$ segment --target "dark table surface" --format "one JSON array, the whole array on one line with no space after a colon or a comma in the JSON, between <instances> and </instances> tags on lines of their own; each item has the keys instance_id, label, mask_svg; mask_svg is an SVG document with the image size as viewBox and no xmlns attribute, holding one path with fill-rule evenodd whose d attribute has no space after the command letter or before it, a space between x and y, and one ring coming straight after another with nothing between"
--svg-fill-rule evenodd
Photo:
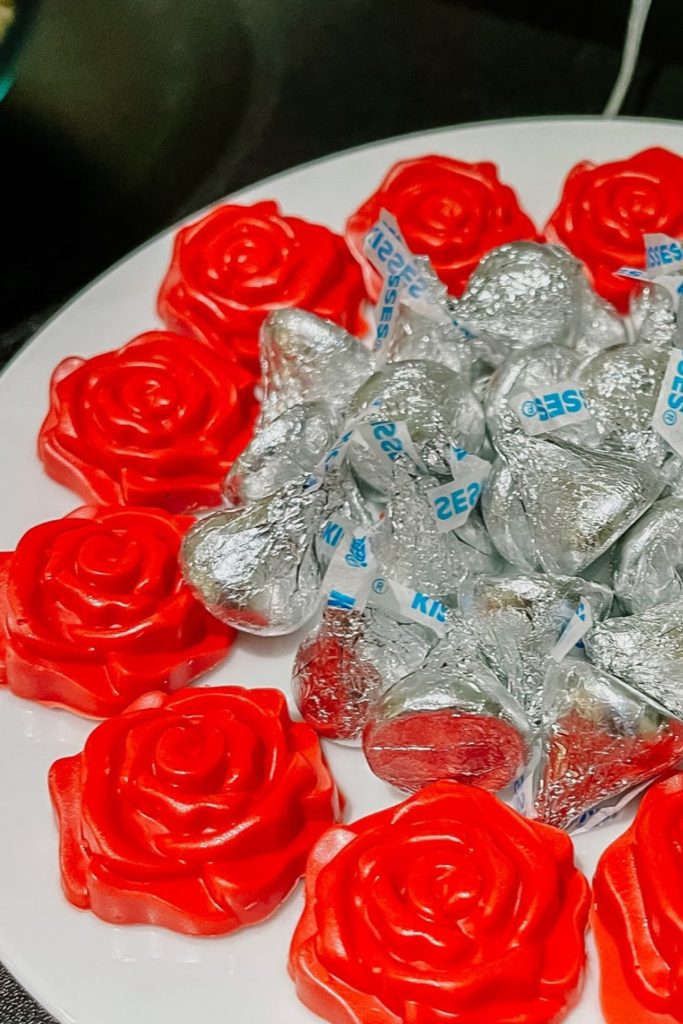
<instances>
[{"instance_id":1,"label":"dark table surface","mask_svg":"<svg viewBox=\"0 0 683 1024\"><path fill-rule=\"evenodd\" d=\"M546 0L418 0L211 0L123 0L105 5L96 0L41 0L19 56L14 87L0 107L2 242L0 246L0 366L70 295L140 242L193 209L266 175L335 150L405 132L497 117L601 113L618 70L627 0L576 0L570 5L548 4ZM658 0L653 6L635 79L622 113L675 119L683 116L683 56L679 45L683 16L679 0ZM41 1024L52 1020L0 966L0 1024Z\"/></svg>"}]
</instances>

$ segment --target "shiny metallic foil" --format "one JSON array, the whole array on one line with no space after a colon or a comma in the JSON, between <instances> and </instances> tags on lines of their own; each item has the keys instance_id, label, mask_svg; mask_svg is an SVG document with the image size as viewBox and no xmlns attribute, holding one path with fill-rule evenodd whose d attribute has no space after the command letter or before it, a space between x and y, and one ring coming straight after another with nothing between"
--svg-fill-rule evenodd
<instances>
[{"instance_id":1,"label":"shiny metallic foil","mask_svg":"<svg viewBox=\"0 0 683 1024\"><path fill-rule=\"evenodd\" d=\"M396 325L390 340L388 355L388 362L395 362L409 360L430 360L438 363L461 375L465 380L469 380L472 372L473 354L472 346L463 341L461 334L452 323L441 323L426 316L406 305L402 305L399 312Z\"/></svg>"},{"instance_id":2,"label":"shiny metallic foil","mask_svg":"<svg viewBox=\"0 0 683 1024\"><path fill-rule=\"evenodd\" d=\"M385 511L383 527L378 539L377 555L383 574L404 585L419 590L452 606L457 605L457 592L469 574L498 571L502 563L484 527L477 510L473 511L464 527L454 531L439 532L427 494L428 489L438 485L439 481L428 477L414 477L396 466L393 480L391 497Z\"/></svg>"},{"instance_id":3,"label":"shiny metallic foil","mask_svg":"<svg viewBox=\"0 0 683 1024\"><path fill-rule=\"evenodd\" d=\"M673 723L613 676L584 661L568 659L549 670L545 684L543 742L543 755L534 809L541 820L557 827L566 829L581 822L581 817L602 803L616 800L635 786L675 766L683 755L683 728L677 723Z\"/></svg>"},{"instance_id":4,"label":"shiny metallic foil","mask_svg":"<svg viewBox=\"0 0 683 1024\"><path fill-rule=\"evenodd\" d=\"M296 630L312 615L318 605L322 571L315 552L315 541L322 525L337 508L342 499L337 479L328 479L318 491L304 491L300 481L291 482L275 495L258 501L248 507L216 512L198 521L186 536L181 553L181 562L185 578L214 615L240 630L267 635L287 634Z\"/></svg>"},{"instance_id":5,"label":"shiny metallic foil","mask_svg":"<svg viewBox=\"0 0 683 1024\"><path fill-rule=\"evenodd\" d=\"M585 397L587 406L603 438L601 446L622 453L630 453L644 461L660 466L672 456L671 448L652 428L651 423L668 360L668 352L658 350L645 343L620 346L598 353L583 363L578 375Z\"/></svg>"},{"instance_id":6,"label":"shiny metallic foil","mask_svg":"<svg viewBox=\"0 0 683 1024\"><path fill-rule=\"evenodd\" d=\"M580 264L561 247L530 242L513 242L493 250L484 257L474 272L462 297L453 307L456 317L478 334L480 347L488 362L496 366L514 352L550 343L570 346L575 342L581 319L581 304L583 292L583 274Z\"/></svg>"},{"instance_id":7,"label":"shiny metallic foil","mask_svg":"<svg viewBox=\"0 0 683 1024\"><path fill-rule=\"evenodd\" d=\"M673 715L683 719L683 598L673 602L652 607L637 615L612 619L596 625L584 639L587 656L592 663L624 680L660 703Z\"/></svg>"},{"instance_id":8,"label":"shiny metallic foil","mask_svg":"<svg viewBox=\"0 0 683 1024\"><path fill-rule=\"evenodd\" d=\"M326 402L305 402L292 407L273 420L259 427L250 443L233 464L224 484L224 495L229 504L239 506L246 505L273 494L287 483L312 471L320 461L322 454L332 447L341 429L339 417Z\"/></svg>"},{"instance_id":9,"label":"shiny metallic foil","mask_svg":"<svg viewBox=\"0 0 683 1024\"><path fill-rule=\"evenodd\" d=\"M476 636L481 655L521 706L535 727L540 725L543 700L543 685L548 657L582 598L588 599L594 619L600 619L609 613L612 602L612 593L608 588L574 577L554 577L538 574L512 574L500 576L480 576L467 581L460 592L460 610Z\"/></svg>"},{"instance_id":10,"label":"shiny metallic foil","mask_svg":"<svg viewBox=\"0 0 683 1024\"><path fill-rule=\"evenodd\" d=\"M653 284L647 284L631 299L631 320L639 341L661 350L669 349L676 343L676 319L672 296L664 287Z\"/></svg>"},{"instance_id":11,"label":"shiny metallic foil","mask_svg":"<svg viewBox=\"0 0 683 1024\"><path fill-rule=\"evenodd\" d=\"M359 341L339 326L300 309L283 309L271 313L262 325L260 341L263 395L260 423L268 423L293 406L308 402L323 401L339 412L344 409L353 394L374 369L371 355Z\"/></svg>"},{"instance_id":12,"label":"shiny metallic foil","mask_svg":"<svg viewBox=\"0 0 683 1024\"><path fill-rule=\"evenodd\" d=\"M481 513L487 531L495 547L502 557L513 565L531 571L541 571L542 565L535 548L531 525L527 517L513 471L504 459L499 458L494 462L492 471L485 484L481 500Z\"/></svg>"},{"instance_id":13,"label":"shiny metallic foil","mask_svg":"<svg viewBox=\"0 0 683 1024\"><path fill-rule=\"evenodd\" d=\"M446 778L496 791L504 788L516 779L529 759L531 732L522 710L493 674L473 652L466 628L456 625L456 631L464 630L463 643L453 642L453 637L437 646L421 668L395 683L372 708L363 735L363 748L372 772L399 789L412 792L432 782Z\"/></svg>"},{"instance_id":14,"label":"shiny metallic foil","mask_svg":"<svg viewBox=\"0 0 683 1024\"><path fill-rule=\"evenodd\" d=\"M379 609L368 605L363 612L347 612L327 608L320 621L302 642L295 657L292 680L293 695L302 717L322 735L337 740L354 740L358 738L379 695L396 681L420 666L437 640L434 633L418 624L399 622Z\"/></svg>"},{"instance_id":15,"label":"shiny metallic foil","mask_svg":"<svg viewBox=\"0 0 683 1024\"><path fill-rule=\"evenodd\" d=\"M498 440L499 447L511 471L525 514L535 554L543 570L554 575L576 575L600 557L655 502L666 482L658 469L626 455L583 448L556 440L512 434Z\"/></svg>"},{"instance_id":16,"label":"shiny metallic foil","mask_svg":"<svg viewBox=\"0 0 683 1024\"><path fill-rule=\"evenodd\" d=\"M520 421L510 401L524 391L543 394L544 390L552 390L552 384L572 380L576 377L581 360L572 350L560 345L542 345L530 351L523 351L508 358L492 375L484 400L484 407L488 431L494 442L498 435L520 430ZM600 440L595 423L585 422L580 424L564 426L553 432L553 436L579 444L594 445Z\"/></svg>"},{"instance_id":17,"label":"shiny metallic foil","mask_svg":"<svg viewBox=\"0 0 683 1024\"><path fill-rule=\"evenodd\" d=\"M669 497L656 502L648 512L626 533L617 546L614 581L615 592L624 611L628 614L640 613L655 605L673 602L683 597L683 498Z\"/></svg>"},{"instance_id":18,"label":"shiny metallic foil","mask_svg":"<svg viewBox=\"0 0 683 1024\"><path fill-rule=\"evenodd\" d=\"M580 315L574 347L579 356L586 357L598 351L626 343L629 339L626 322L617 312L611 304L596 294L588 281L584 277L580 290Z\"/></svg>"}]
</instances>

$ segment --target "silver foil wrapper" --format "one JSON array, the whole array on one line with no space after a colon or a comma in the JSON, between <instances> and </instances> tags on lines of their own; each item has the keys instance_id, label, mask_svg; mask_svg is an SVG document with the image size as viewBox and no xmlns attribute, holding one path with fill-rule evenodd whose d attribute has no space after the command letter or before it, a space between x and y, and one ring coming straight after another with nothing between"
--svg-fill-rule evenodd
<instances>
[{"instance_id":1,"label":"silver foil wrapper","mask_svg":"<svg viewBox=\"0 0 683 1024\"><path fill-rule=\"evenodd\" d=\"M683 727L663 714L615 677L584 661L567 660L550 668L545 683L544 706L543 751L535 808L536 815L548 824L565 829L581 825L598 805L611 805L634 787L674 768L683 755Z\"/></svg>"},{"instance_id":2,"label":"silver foil wrapper","mask_svg":"<svg viewBox=\"0 0 683 1024\"><path fill-rule=\"evenodd\" d=\"M637 614L657 605L674 602L683 596L683 498L669 497L656 502L648 512L628 531L618 544L615 561L614 588L620 604L626 614Z\"/></svg>"},{"instance_id":3,"label":"silver foil wrapper","mask_svg":"<svg viewBox=\"0 0 683 1024\"><path fill-rule=\"evenodd\" d=\"M478 334L479 347L485 359L493 365L497 365L514 352L549 343L570 345L574 343L580 323L583 274L580 264L562 247L531 242L513 242L493 250L484 257L472 275L462 298L453 305L455 316Z\"/></svg>"},{"instance_id":4,"label":"silver foil wrapper","mask_svg":"<svg viewBox=\"0 0 683 1024\"><path fill-rule=\"evenodd\" d=\"M683 598L673 602L656 606L639 614L623 618L614 618L598 624L586 635L584 642L587 656L591 662L635 687L660 704L677 718L683 718Z\"/></svg>"},{"instance_id":5,"label":"silver foil wrapper","mask_svg":"<svg viewBox=\"0 0 683 1024\"><path fill-rule=\"evenodd\" d=\"M278 635L293 632L309 619L318 605L322 571L314 547L322 524L336 509L342 499L337 479L327 479L325 488L306 491L300 481L289 484L275 495L262 499L247 507L216 512L198 521L185 537L181 553L181 564L185 578L210 611L220 619L240 630L266 635Z\"/></svg>"},{"instance_id":6,"label":"silver foil wrapper","mask_svg":"<svg viewBox=\"0 0 683 1024\"><path fill-rule=\"evenodd\" d=\"M483 490L481 501L481 513L487 531L496 549L505 560L515 566L531 571L539 571L543 568L536 551L531 525L527 517L513 470L504 459L498 458L495 462Z\"/></svg>"},{"instance_id":7,"label":"silver foil wrapper","mask_svg":"<svg viewBox=\"0 0 683 1024\"><path fill-rule=\"evenodd\" d=\"M388 351L388 362L395 362L409 360L429 360L438 363L459 374L465 380L470 380L473 360L472 347L463 340L461 333L452 322L440 321L425 315L408 305L402 305L390 341Z\"/></svg>"},{"instance_id":8,"label":"silver foil wrapper","mask_svg":"<svg viewBox=\"0 0 683 1024\"><path fill-rule=\"evenodd\" d=\"M536 558L543 570L554 575L575 576L599 558L654 502L662 492L666 480L657 468L625 455L599 450L591 450L553 439L512 434L499 439L498 445L511 471L525 515ZM487 519L492 538L496 543L496 533Z\"/></svg>"},{"instance_id":9,"label":"silver foil wrapper","mask_svg":"<svg viewBox=\"0 0 683 1024\"><path fill-rule=\"evenodd\" d=\"M258 428L248 446L235 461L225 481L224 495L229 504L238 506L247 505L275 493L287 483L311 472L319 463L323 453L332 447L339 434L341 426L338 416L326 402L316 401L293 406L274 419Z\"/></svg>"},{"instance_id":10,"label":"silver foil wrapper","mask_svg":"<svg viewBox=\"0 0 683 1024\"><path fill-rule=\"evenodd\" d=\"M626 323L612 305L597 295L587 280L584 277L581 287L580 315L574 347L579 356L587 357L599 351L629 342L629 334Z\"/></svg>"},{"instance_id":11,"label":"silver foil wrapper","mask_svg":"<svg viewBox=\"0 0 683 1024\"><path fill-rule=\"evenodd\" d=\"M351 741L358 739L374 705L384 690L422 664L437 638L433 632L415 623L401 622L369 604L362 612L348 612L327 608L321 620L302 642L295 657L292 680L294 698L304 720L322 735L332 739Z\"/></svg>"},{"instance_id":12,"label":"silver foil wrapper","mask_svg":"<svg viewBox=\"0 0 683 1024\"><path fill-rule=\"evenodd\" d=\"M385 510L383 526L378 538L378 560L383 573L400 584L427 593L452 607L456 606L458 590L466 578L472 574L499 571L502 562L475 508L463 527L449 532L439 532L427 495L429 489L438 485L439 481L428 477L414 477L397 466L392 483L392 494Z\"/></svg>"},{"instance_id":13,"label":"silver foil wrapper","mask_svg":"<svg viewBox=\"0 0 683 1024\"><path fill-rule=\"evenodd\" d=\"M293 406L306 402L323 401L339 413L343 410L351 397L361 384L373 371L373 357L359 341L339 326L300 309L283 309L270 313L261 329L260 344L263 394L260 424L268 423Z\"/></svg>"},{"instance_id":14,"label":"silver foil wrapper","mask_svg":"<svg viewBox=\"0 0 683 1024\"><path fill-rule=\"evenodd\" d=\"M479 453L485 438L485 421L483 409L465 380L448 368L429 360L408 360L388 365L368 379L352 398L348 412L353 422L404 421L420 458L430 472L446 477L450 475L448 455L450 441L472 453ZM384 500L391 486L393 472L391 461L354 437L349 448L349 460L356 476L370 498L379 501Z\"/></svg>"},{"instance_id":15,"label":"silver foil wrapper","mask_svg":"<svg viewBox=\"0 0 683 1024\"><path fill-rule=\"evenodd\" d=\"M413 792L430 783L446 778L496 791L504 789L517 778L528 761L531 744L531 731L522 710L494 675L478 658L465 628L456 624L455 629L464 635L455 642L452 634L435 649L421 668L395 683L371 709L370 718L363 732L363 749L370 768L379 777L402 790Z\"/></svg>"},{"instance_id":16,"label":"silver foil wrapper","mask_svg":"<svg viewBox=\"0 0 683 1024\"><path fill-rule=\"evenodd\" d=\"M534 726L540 725L543 702L543 686L548 657L582 599L588 599L594 619L601 619L608 614L612 603L612 592L607 588L577 577L554 577L538 574L515 574L499 576L481 576L467 581L460 592L460 610L477 638L479 650L485 661L521 706Z\"/></svg>"},{"instance_id":17,"label":"silver foil wrapper","mask_svg":"<svg viewBox=\"0 0 683 1024\"><path fill-rule=\"evenodd\" d=\"M660 466L673 456L670 447L652 428L651 423L668 360L668 352L658 350L649 345L639 343L632 345L623 345L598 353L583 363L578 374L588 408L602 437L601 446L620 452L632 454L644 461Z\"/></svg>"},{"instance_id":18,"label":"silver foil wrapper","mask_svg":"<svg viewBox=\"0 0 683 1024\"><path fill-rule=\"evenodd\" d=\"M668 350L676 343L677 331L675 310L672 296L666 289L653 283L647 284L632 297L630 311L631 319L638 341L661 350Z\"/></svg>"},{"instance_id":19,"label":"silver foil wrapper","mask_svg":"<svg viewBox=\"0 0 683 1024\"><path fill-rule=\"evenodd\" d=\"M520 422L512 400L522 392L544 393L543 389L552 390L553 384L575 379L581 362L577 355L565 346L555 345L542 345L530 351L523 351L508 358L492 375L484 400L484 408L488 431L494 442L500 434L520 431ZM579 444L592 445L598 443L599 437L595 424L590 421L561 427L554 432L553 436Z\"/></svg>"}]
</instances>

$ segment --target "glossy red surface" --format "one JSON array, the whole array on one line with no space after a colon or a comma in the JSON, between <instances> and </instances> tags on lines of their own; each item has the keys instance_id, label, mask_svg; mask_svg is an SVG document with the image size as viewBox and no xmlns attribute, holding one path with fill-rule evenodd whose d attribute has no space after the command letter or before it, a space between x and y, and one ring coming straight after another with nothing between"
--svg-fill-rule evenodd
<instances>
[{"instance_id":1,"label":"glossy red surface","mask_svg":"<svg viewBox=\"0 0 683 1024\"><path fill-rule=\"evenodd\" d=\"M148 690L175 690L222 662L236 634L208 613L183 581L177 561L182 538L194 520L188 516L172 516L159 510L85 507L60 520L46 522L26 532L13 553L0 553L0 680L19 696L96 717L115 715Z\"/></svg>"},{"instance_id":2,"label":"glossy red surface","mask_svg":"<svg viewBox=\"0 0 683 1024\"><path fill-rule=\"evenodd\" d=\"M681 983L681 948L683 936L683 775L679 773L653 786L645 795L631 827L604 851L594 877L596 932L601 963L601 998L607 1024L672 1024L683 1021L683 987Z\"/></svg>"},{"instance_id":3,"label":"glossy red surface","mask_svg":"<svg viewBox=\"0 0 683 1024\"><path fill-rule=\"evenodd\" d=\"M414 254L428 256L435 270L452 295L460 295L479 260L491 249L509 241L537 238L537 232L533 222L522 209L514 191L500 181L496 165L488 162L468 163L437 154L395 163L378 188L348 220L346 230L349 246L364 267L368 291L375 300L379 293L380 277L363 255L364 239L384 207L396 218L405 241Z\"/></svg>"},{"instance_id":4,"label":"glossy red surface","mask_svg":"<svg viewBox=\"0 0 683 1024\"><path fill-rule=\"evenodd\" d=\"M585 263L596 291L623 312L627 312L630 295L641 286L631 280L614 276L614 271L625 265L643 269L644 263L643 233L663 232L677 238L683 236L683 158L665 149L656 147L642 151L628 159L597 165L586 161L575 165L566 179L559 204L546 225L545 232L547 240L560 242Z\"/></svg>"},{"instance_id":5,"label":"glossy red surface","mask_svg":"<svg viewBox=\"0 0 683 1024\"><path fill-rule=\"evenodd\" d=\"M39 454L49 475L77 492L86 501L114 504L159 506L175 513L219 503L222 483L231 464L249 441L258 407L254 394L255 376L239 365L219 357L197 341L168 332L154 331L141 335L117 350L85 360L74 357L63 361L54 372L51 385L50 409L39 436Z\"/></svg>"},{"instance_id":6,"label":"glossy red surface","mask_svg":"<svg viewBox=\"0 0 683 1024\"><path fill-rule=\"evenodd\" d=\"M198 221L180 230L176 237L172 261L159 291L158 308L163 320L172 329L193 335L236 357L257 373L259 369L258 336L261 323L270 310L296 306L338 323L355 335L362 334L366 326L361 313L365 295L361 273L342 237L323 226L281 214L277 202L265 201L249 206L226 204L215 208Z\"/></svg>"},{"instance_id":7,"label":"glossy red surface","mask_svg":"<svg viewBox=\"0 0 683 1024\"><path fill-rule=\"evenodd\" d=\"M290 947L290 969L303 1003L332 1024L547 1024L559 1021L578 994L585 959L584 936L590 900L588 882L573 864L573 845L566 834L524 818L483 790L440 781L403 803L350 825L333 828L324 835L311 853L306 874L306 906Z\"/></svg>"},{"instance_id":8,"label":"glossy red surface","mask_svg":"<svg viewBox=\"0 0 683 1024\"><path fill-rule=\"evenodd\" d=\"M146 694L116 718L99 725L89 737L82 753L56 761L50 771L50 791L60 824L60 863L64 892L71 902L114 924L147 923L190 934L217 935L261 921L277 909L303 873L307 855L323 830L339 818L339 798L315 734L306 724L291 722L283 693L272 689L249 690L238 687L184 689L176 695Z\"/></svg>"}]
</instances>

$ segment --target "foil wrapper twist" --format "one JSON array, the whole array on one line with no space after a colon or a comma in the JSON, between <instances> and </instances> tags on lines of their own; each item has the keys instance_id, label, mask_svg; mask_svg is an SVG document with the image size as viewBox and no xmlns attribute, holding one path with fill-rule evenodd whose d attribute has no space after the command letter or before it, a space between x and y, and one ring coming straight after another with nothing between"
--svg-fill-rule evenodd
<instances>
[{"instance_id":1,"label":"foil wrapper twist","mask_svg":"<svg viewBox=\"0 0 683 1024\"><path fill-rule=\"evenodd\" d=\"M338 416L326 402L316 401L293 406L274 419L258 427L250 443L235 461L224 483L224 495L228 503L237 506L247 505L274 494L286 484L313 471L320 461L322 454L332 447L339 434L341 424Z\"/></svg>"},{"instance_id":2,"label":"foil wrapper twist","mask_svg":"<svg viewBox=\"0 0 683 1024\"><path fill-rule=\"evenodd\" d=\"M306 489L301 481L291 482L276 494L260 500L245 508L222 510L199 520L186 535L181 552L181 564L185 578L210 611L220 619L240 630L267 635L279 635L293 632L307 621L318 607L321 581L321 567L316 554L316 539L323 523L343 505L346 496L342 474L330 473L319 489Z\"/></svg>"},{"instance_id":3,"label":"foil wrapper twist","mask_svg":"<svg viewBox=\"0 0 683 1024\"><path fill-rule=\"evenodd\" d=\"M400 421L405 423L420 459L428 471L443 476L450 475L448 453L450 441L472 453L480 452L485 436L485 421L483 409L465 380L448 368L429 360L407 360L390 364L370 377L357 391L350 402L348 413L353 422L375 422ZM392 459L354 437L349 448L349 460L355 474L368 495L375 500L383 500L390 489L392 478Z\"/></svg>"},{"instance_id":4,"label":"foil wrapper twist","mask_svg":"<svg viewBox=\"0 0 683 1024\"><path fill-rule=\"evenodd\" d=\"M512 434L499 439L499 447L510 471L508 481L512 490L503 504L517 514L521 504L526 520L526 531L522 532L523 543L530 539L535 558L531 567L524 554L523 568L540 568L553 575L575 576L604 554L657 499L665 486L665 478L656 467L640 462L631 456L598 450L591 450L553 439ZM501 537L500 524L501 512L494 509L490 496L483 504L484 519L494 543L508 558L515 553L508 542L514 528L508 523ZM500 493L500 476L495 483ZM514 497L519 499L520 505L514 506Z\"/></svg>"},{"instance_id":5,"label":"foil wrapper twist","mask_svg":"<svg viewBox=\"0 0 683 1024\"><path fill-rule=\"evenodd\" d=\"M280 309L269 314L261 328L260 349L263 393L260 424L268 423L290 408L306 402L323 401L340 414L353 394L374 369L373 357L359 341L339 326L299 309Z\"/></svg>"},{"instance_id":6,"label":"foil wrapper twist","mask_svg":"<svg viewBox=\"0 0 683 1024\"><path fill-rule=\"evenodd\" d=\"M484 660L521 706L534 727L540 726L543 707L544 682L549 655L582 599L588 599L594 619L601 619L609 613L612 602L612 593L607 587L575 577L555 577L539 574L511 574L499 576L481 576L467 580L460 593L460 610L477 639L478 648Z\"/></svg>"},{"instance_id":7,"label":"foil wrapper twist","mask_svg":"<svg viewBox=\"0 0 683 1024\"><path fill-rule=\"evenodd\" d=\"M626 533L617 546L615 561L614 589L623 610L628 614L637 614L659 604L671 603L683 597L683 498L667 497L655 503L649 511Z\"/></svg>"},{"instance_id":8,"label":"foil wrapper twist","mask_svg":"<svg viewBox=\"0 0 683 1024\"><path fill-rule=\"evenodd\" d=\"M452 779L494 791L507 787L518 777L528 761L531 748L531 731L521 708L477 655L473 639L463 624L457 623L442 643L437 645L422 666L390 687L373 707L363 734L363 749L370 768L377 776L400 789L412 792L441 779Z\"/></svg>"},{"instance_id":9,"label":"foil wrapper twist","mask_svg":"<svg viewBox=\"0 0 683 1024\"><path fill-rule=\"evenodd\" d=\"M587 657L593 664L623 680L663 706L670 714L683 719L683 598L673 602L652 607L639 614L623 618L614 618L598 624L587 634L584 640Z\"/></svg>"},{"instance_id":10,"label":"foil wrapper twist","mask_svg":"<svg viewBox=\"0 0 683 1024\"><path fill-rule=\"evenodd\" d=\"M565 829L583 825L598 805L613 804L635 787L673 768L683 756L683 726L658 710L612 675L584 661L569 659L550 668L545 681L543 731L543 752L534 807L536 815L548 824Z\"/></svg>"}]
</instances>

